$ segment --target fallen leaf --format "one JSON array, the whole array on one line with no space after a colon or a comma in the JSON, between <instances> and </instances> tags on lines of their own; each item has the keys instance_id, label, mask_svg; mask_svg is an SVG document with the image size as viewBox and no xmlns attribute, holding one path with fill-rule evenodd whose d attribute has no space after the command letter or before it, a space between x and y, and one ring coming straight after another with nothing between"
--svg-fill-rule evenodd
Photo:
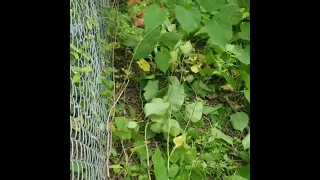
<instances>
[{"instance_id":1,"label":"fallen leaf","mask_svg":"<svg viewBox=\"0 0 320 180\"><path fill-rule=\"evenodd\" d=\"M140 68L144 71L149 72L150 70L150 66L148 62L143 59L141 59L138 61L137 62Z\"/></svg>"},{"instance_id":2,"label":"fallen leaf","mask_svg":"<svg viewBox=\"0 0 320 180\"><path fill-rule=\"evenodd\" d=\"M134 19L132 23L134 25L139 28L144 28L145 27L144 23L144 19L142 18L136 18L138 19Z\"/></svg>"},{"instance_id":3,"label":"fallen leaf","mask_svg":"<svg viewBox=\"0 0 320 180\"><path fill-rule=\"evenodd\" d=\"M127 3L128 6L135 5L133 4L139 3L142 1L140 0L128 0Z\"/></svg>"}]
</instances>

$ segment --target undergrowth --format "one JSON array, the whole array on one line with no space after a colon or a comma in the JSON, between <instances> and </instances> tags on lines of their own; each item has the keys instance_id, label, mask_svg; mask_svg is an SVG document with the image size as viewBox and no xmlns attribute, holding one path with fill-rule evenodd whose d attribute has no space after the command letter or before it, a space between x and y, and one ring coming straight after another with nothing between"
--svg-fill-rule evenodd
<instances>
[{"instance_id":1,"label":"undergrowth","mask_svg":"<svg viewBox=\"0 0 320 180\"><path fill-rule=\"evenodd\" d=\"M109 104L108 131L113 133L107 153L108 159L108 176L112 179L150 179L163 180L238 179L250 179L250 130L249 126L250 106L250 22L249 1L233 0L149 0L129 6L124 2L114 2L112 7L106 8L104 18L108 25L107 29L110 39L104 48L111 54L109 61L110 65L101 81L105 88L102 92L105 98L113 100ZM144 28L138 28L132 25L132 21L141 10L143 12ZM165 7L160 7L160 2Z\"/></svg>"}]
</instances>

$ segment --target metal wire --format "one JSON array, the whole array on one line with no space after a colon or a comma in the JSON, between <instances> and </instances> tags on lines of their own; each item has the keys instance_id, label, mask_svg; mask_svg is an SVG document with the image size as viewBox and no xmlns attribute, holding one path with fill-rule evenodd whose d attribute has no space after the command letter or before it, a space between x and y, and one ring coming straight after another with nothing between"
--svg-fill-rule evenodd
<instances>
[{"instance_id":1,"label":"metal wire","mask_svg":"<svg viewBox=\"0 0 320 180\"><path fill-rule=\"evenodd\" d=\"M70 0L70 42L73 46L70 50L70 66L79 68L70 70L70 179L85 180L101 180L106 179L106 161L107 127L107 110L104 98L100 95L102 88L99 81L101 75L104 67L106 56L99 43L99 39L105 39L105 26L101 18L102 8L108 5L107 0ZM92 70L84 70L85 67L91 67Z\"/></svg>"}]
</instances>

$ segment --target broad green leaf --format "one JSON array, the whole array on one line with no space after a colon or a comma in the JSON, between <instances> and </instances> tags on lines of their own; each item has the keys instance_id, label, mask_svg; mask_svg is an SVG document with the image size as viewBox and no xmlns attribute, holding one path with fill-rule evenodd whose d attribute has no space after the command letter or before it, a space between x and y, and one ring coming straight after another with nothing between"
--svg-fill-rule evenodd
<instances>
[{"instance_id":1,"label":"broad green leaf","mask_svg":"<svg viewBox=\"0 0 320 180\"><path fill-rule=\"evenodd\" d=\"M184 86L182 84L180 85L179 81L173 84L171 80L170 82L167 94L164 98L164 100L170 102L171 104L171 108L172 112L176 112L180 110L180 109L183 104L184 100L186 96L184 89Z\"/></svg>"},{"instance_id":2,"label":"broad green leaf","mask_svg":"<svg viewBox=\"0 0 320 180\"><path fill-rule=\"evenodd\" d=\"M185 78L185 82L186 81L190 83L194 80L194 76L193 75L189 75Z\"/></svg>"},{"instance_id":3,"label":"broad green leaf","mask_svg":"<svg viewBox=\"0 0 320 180\"><path fill-rule=\"evenodd\" d=\"M148 56L154 49L159 38L160 34L160 27L155 27L157 28L152 29L149 31L144 30L144 37L137 45L135 49L134 60L135 58L135 60L144 58L148 57Z\"/></svg>"},{"instance_id":4,"label":"broad green leaf","mask_svg":"<svg viewBox=\"0 0 320 180\"><path fill-rule=\"evenodd\" d=\"M151 101L151 102L146 104L144 108L145 115L148 117L150 115L157 115L161 116L165 115L170 105L170 103L168 102L164 102L163 99L159 98L156 98Z\"/></svg>"},{"instance_id":5,"label":"broad green leaf","mask_svg":"<svg viewBox=\"0 0 320 180\"><path fill-rule=\"evenodd\" d=\"M135 129L133 128L137 127L137 122L133 121L129 121L128 124L127 128L128 127L130 129Z\"/></svg>"},{"instance_id":6,"label":"broad green leaf","mask_svg":"<svg viewBox=\"0 0 320 180\"><path fill-rule=\"evenodd\" d=\"M164 124L167 120L164 116L152 115L150 115L149 118L150 118L152 122L161 123L159 124Z\"/></svg>"},{"instance_id":7,"label":"broad green leaf","mask_svg":"<svg viewBox=\"0 0 320 180\"><path fill-rule=\"evenodd\" d=\"M166 73L166 72L171 65L172 64L172 60L169 52L165 51L161 51L156 54L155 59L156 64L161 71L165 73Z\"/></svg>"},{"instance_id":8,"label":"broad green leaf","mask_svg":"<svg viewBox=\"0 0 320 180\"><path fill-rule=\"evenodd\" d=\"M249 103L250 103L250 87L249 89L245 89L244 92L244 94Z\"/></svg>"},{"instance_id":9,"label":"broad green leaf","mask_svg":"<svg viewBox=\"0 0 320 180\"><path fill-rule=\"evenodd\" d=\"M190 164L193 163L194 160L196 160L197 152L198 151L194 148L190 149L189 148L185 154L185 161Z\"/></svg>"},{"instance_id":10,"label":"broad green leaf","mask_svg":"<svg viewBox=\"0 0 320 180\"><path fill-rule=\"evenodd\" d=\"M216 19L219 19L224 21L227 22L232 23L230 24L235 25L239 23L242 19L242 13L238 5L233 3L231 4L227 4L221 7L217 14L215 16Z\"/></svg>"},{"instance_id":11,"label":"broad green leaf","mask_svg":"<svg viewBox=\"0 0 320 180\"><path fill-rule=\"evenodd\" d=\"M174 50L175 45L179 42L182 37L180 34L173 32L169 32L162 34L159 40L161 42L166 46L167 46L171 49L169 50Z\"/></svg>"},{"instance_id":12,"label":"broad green leaf","mask_svg":"<svg viewBox=\"0 0 320 180\"><path fill-rule=\"evenodd\" d=\"M214 19L207 21L204 28L205 28L205 32L207 32L210 38L210 42L217 45L224 47L229 43L232 37L232 25L228 22L221 20L217 20Z\"/></svg>"},{"instance_id":13,"label":"broad green leaf","mask_svg":"<svg viewBox=\"0 0 320 180\"><path fill-rule=\"evenodd\" d=\"M203 109L203 103L200 101L196 101L198 102L195 102L191 104L187 105L185 113L186 118L188 119L186 120L191 120L193 122L198 122L200 119L201 121Z\"/></svg>"},{"instance_id":14,"label":"broad green leaf","mask_svg":"<svg viewBox=\"0 0 320 180\"><path fill-rule=\"evenodd\" d=\"M160 133L163 131L163 124L159 123L153 123L150 127L150 128L153 132Z\"/></svg>"},{"instance_id":15,"label":"broad green leaf","mask_svg":"<svg viewBox=\"0 0 320 180\"><path fill-rule=\"evenodd\" d=\"M180 6L176 6L175 11L176 17L178 21L185 30L189 33L197 28L200 22L201 18L201 12L197 9L198 8L192 7L188 9L183 8L185 7Z\"/></svg>"},{"instance_id":16,"label":"broad green leaf","mask_svg":"<svg viewBox=\"0 0 320 180\"><path fill-rule=\"evenodd\" d=\"M161 152L159 148L157 147L154 154L153 153L152 159L154 168L154 172L156 180L165 180L169 179L166 164L165 166L165 161L163 157L161 156Z\"/></svg>"},{"instance_id":17,"label":"broad green leaf","mask_svg":"<svg viewBox=\"0 0 320 180\"><path fill-rule=\"evenodd\" d=\"M223 180L247 180L247 179L237 175L231 175L233 176L228 176L223 178Z\"/></svg>"},{"instance_id":18,"label":"broad green leaf","mask_svg":"<svg viewBox=\"0 0 320 180\"><path fill-rule=\"evenodd\" d=\"M125 117L116 117L115 119L115 123L118 130L122 131L126 131L128 130L127 127L129 123L129 120Z\"/></svg>"},{"instance_id":19,"label":"broad green leaf","mask_svg":"<svg viewBox=\"0 0 320 180\"><path fill-rule=\"evenodd\" d=\"M198 169L193 169L191 170L190 179L193 180L205 180L205 174L201 171Z\"/></svg>"},{"instance_id":20,"label":"broad green leaf","mask_svg":"<svg viewBox=\"0 0 320 180\"><path fill-rule=\"evenodd\" d=\"M173 165L170 165L169 174L168 172L169 176L169 177L174 178L172 177L176 177L175 176L178 172L180 168L181 167L175 164L171 164Z\"/></svg>"},{"instance_id":21,"label":"broad green leaf","mask_svg":"<svg viewBox=\"0 0 320 180\"><path fill-rule=\"evenodd\" d=\"M236 175L246 178L248 180L250 180L250 167L239 167L238 169L237 167L236 174Z\"/></svg>"},{"instance_id":22,"label":"broad green leaf","mask_svg":"<svg viewBox=\"0 0 320 180\"><path fill-rule=\"evenodd\" d=\"M204 106L203 109L203 114L207 115L211 114L216 111L222 107L224 106L221 104L219 104L213 107L211 106Z\"/></svg>"},{"instance_id":23,"label":"broad green leaf","mask_svg":"<svg viewBox=\"0 0 320 180\"><path fill-rule=\"evenodd\" d=\"M201 134L199 130L195 128L191 127L189 129L188 127L187 134L196 139L199 138L199 137Z\"/></svg>"},{"instance_id":24,"label":"broad green leaf","mask_svg":"<svg viewBox=\"0 0 320 180\"><path fill-rule=\"evenodd\" d=\"M245 150L249 148L250 148L250 134L249 132L243 140L242 139L242 144Z\"/></svg>"},{"instance_id":25,"label":"broad green leaf","mask_svg":"<svg viewBox=\"0 0 320 180\"><path fill-rule=\"evenodd\" d=\"M144 95L144 97L146 100L147 101L151 100L152 98L156 97L157 94L159 90L158 89L158 85L159 81L157 80L154 81L150 80L149 79L148 83L143 90L145 91L143 95Z\"/></svg>"},{"instance_id":26,"label":"broad green leaf","mask_svg":"<svg viewBox=\"0 0 320 180\"><path fill-rule=\"evenodd\" d=\"M181 45L180 48L183 53L185 56L189 56L192 51L192 47L193 48L191 43L192 42L188 41L183 44L185 45Z\"/></svg>"},{"instance_id":27,"label":"broad green leaf","mask_svg":"<svg viewBox=\"0 0 320 180\"><path fill-rule=\"evenodd\" d=\"M131 149L131 152L136 152L140 160L140 162L142 162L147 159L147 154L146 147L144 141L137 141L133 143L133 147L135 147ZM151 152L151 151L148 147L148 151ZM149 155L150 157L150 152Z\"/></svg>"},{"instance_id":28,"label":"broad green leaf","mask_svg":"<svg viewBox=\"0 0 320 180\"><path fill-rule=\"evenodd\" d=\"M170 162L175 163L181 158L184 157L184 156L186 152L185 148L181 146L182 147L176 148L174 152L170 158Z\"/></svg>"},{"instance_id":29,"label":"broad green leaf","mask_svg":"<svg viewBox=\"0 0 320 180\"><path fill-rule=\"evenodd\" d=\"M233 50L233 53L235 53L237 58L243 63L246 64L250 64L250 45L246 46L245 49L242 49L241 46L237 45L236 44Z\"/></svg>"},{"instance_id":30,"label":"broad green leaf","mask_svg":"<svg viewBox=\"0 0 320 180\"><path fill-rule=\"evenodd\" d=\"M131 139L131 131L123 131L116 129L113 133L115 136L123 139Z\"/></svg>"},{"instance_id":31,"label":"broad green leaf","mask_svg":"<svg viewBox=\"0 0 320 180\"><path fill-rule=\"evenodd\" d=\"M239 130L239 131L243 132L243 131L248 124L249 122L249 118L247 114L243 112L238 112L236 113L235 113L230 116L230 120L232 125L235 130Z\"/></svg>"},{"instance_id":32,"label":"broad green leaf","mask_svg":"<svg viewBox=\"0 0 320 180\"><path fill-rule=\"evenodd\" d=\"M200 81L198 79L196 82L195 80L192 84L192 87L196 92L198 94L203 98L205 98L205 97L207 93L207 91L203 90L199 85Z\"/></svg>"},{"instance_id":33,"label":"broad green leaf","mask_svg":"<svg viewBox=\"0 0 320 180\"><path fill-rule=\"evenodd\" d=\"M246 40L250 40L250 22L242 22L240 26L241 32L238 33L239 37Z\"/></svg>"},{"instance_id":34,"label":"broad green leaf","mask_svg":"<svg viewBox=\"0 0 320 180\"><path fill-rule=\"evenodd\" d=\"M221 131L218 129L214 127L214 128L211 129L211 134L213 138L217 139L221 139L232 145L233 145L233 139L232 137L225 134Z\"/></svg>"},{"instance_id":35,"label":"broad green leaf","mask_svg":"<svg viewBox=\"0 0 320 180\"><path fill-rule=\"evenodd\" d=\"M151 4L153 5L147 6L146 11L144 14L143 19L144 17L145 30L148 31L157 26L161 25L161 21L162 23L165 19L166 21L166 15L168 11L166 8L160 8L159 5L155 4Z\"/></svg>"},{"instance_id":36,"label":"broad green leaf","mask_svg":"<svg viewBox=\"0 0 320 180\"><path fill-rule=\"evenodd\" d=\"M218 9L225 4L225 0L197 0L198 4L203 7L206 11L211 12Z\"/></svg>"},{"instance_id":37,"label":"broad green leaf","mask_svg":"<svg viewBox=\"0 0 320 180\"><path fill-rule=\"evenodd\" d=\"M126 35L126 38L123 42L124 45L130 47L135 47L136 46L138 42L137 41L135 37L134 39L134 37L130 35Z\"/></svg>"},{"instance_id":38,"label":"broad green leaf","mask_svg":"<svg viewBox=\"0 0 320 180\"><path fill-rule=\"evenodd\" d=\"M211 92L211 90L206 84L201 81L199 81L199 84L200 88L201 88L207 91Z\"/></svg>"},{"instance_id":39,"label":"broad green leaf","mask_svg":"<svg viewBox=\"0 0 320 180\"><path fill-rule=\"evenodd\" d=\"M179 124L176 120L172 119L168 119L166 123L164 124L162 130L163 128L163 132L168 132L169 130L169 132L172 136L176 136L180 134L181 133L181 129Z\"/></svg>"},{"instance_id":40,"label":"broad green leaf","mask_svg":"<svg viewBox=\"0 0 320 180\"><path fill-rule=\"evenodd\" d=\"M71 66L70 70L71 68L71 70L79 72L82 71L82 68L75 66Z\"/></svg>"},{"instance_id":41,"label":"broad green leaf","mask_svg":"<svg viewBox=\"0 0 320 180\"><path fill-rule=\"evenodd\" d=\"M242 80L245 82L245 86L248 90L250 87L250 75L247 73L242 73L241 76Z\"/></svg>"}]
</instances>

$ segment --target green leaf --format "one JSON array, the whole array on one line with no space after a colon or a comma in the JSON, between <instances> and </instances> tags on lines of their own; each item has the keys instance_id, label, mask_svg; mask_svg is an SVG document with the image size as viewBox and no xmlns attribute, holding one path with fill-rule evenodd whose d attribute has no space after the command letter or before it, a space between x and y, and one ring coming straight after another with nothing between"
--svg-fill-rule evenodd
<instances>
[{"instance_id":1,"label":"green leaf","mask_svg":"<svg viewBox=\"0 0 320 180\"><path fill-rule=\"evenodd\" d=\"M175 45L179 42L182 37L180 34L173 32L169 32L162 34L159 40L161 42L166 46L167 46L171 49L169 50L174 50Z\"/></svg>"},{"instance_id":2,"label":"green leaf","mask_svg":"<svg viewBox=\"0 0 320 180\"><path fill-rule=\"evenodd\" d=\"M241 46L237 45L236 44L233 50L233 54L234 53L238 56L236 56L239 60L240 61L245 64L250 64L250 45L246 46L245 49L242 49Z\"/></svg>"},{"instance_id":3,"label":"green leaf","mask_svg":"<svg viewBox=\"0 0 320 180\"><path fill-rule=\"evenodd\" d=\"M91 72L92 70L93 69L89 66L85 67L84 67L80 70L83 72Z\"/></svg>"},{"instance_id":4,"label":"green leaf","mask_svg":"<svg viewBox=\"0 0 320 180\"><path fill-rule=\"evenodd\" d=\"M126 131L128 130L127 127L129 123L129 120L125 117L116 117L115 119L115 123L118 130L122 131Z\"/></svg>"},{"instance_id":5,"label":"green leaf","mask_svg":"<svg viewBox=\"0 0 320 180\"><path fill-rule=\"evenodd\" d=\"M137 127L137 122L133 121L129 121L128 124L127 128L131 129L135 129L133 128Z\"/></svg>"},{"instance_id":6,"label":"green leaf","mask_svg":"<svg viewBox=\"0 0 320 180\"><path fill-rule=\"evenodd\" d=\"M134 58L135 60L148 57L148 56L154 49L159 38L160 34L160 28L158 27L149 31L144 30L144 37L141 41L137 46L135 50Z\"/></svg>"},{"instance_id":7,"label":"green leaf","mask_svg":"<svg viewBox=\"0 0 320 180\"><path fill-rule=\"evenodd\" d=\"M151 4L153 5L147 6L146 11L144 14L143 19L144 17L145 30L148 31L156 26L157 26L161 25L161 21L162 23L165 19L166 21L166 15L168 12L169 11L165 8L160 8L159 5L155 4Z\"/></svg>"},{"instance_id":8,"label":"green leaf","mask_svg":"<svg viewBox=\"0 0 320 180\"><path fill-rule=\"evenodd\" d=\"M236 113L235 113L230 116L230 120L232 125L235 130L239 130L239 131L243 132L243 131L248 124L249 122L249 118L247 114L243 112L238 112Z\"/></svg>"},{"instance_id":9,"label":"green leaf","mask_svg":"<svg viewBox=\"0 0 320 180\"><path fill-rule=\"evenodd\" d=\"M169 172L169 177L171 177L171 178L175 177L175 176L178 172L180 168L178 165L174 164L173 163L170 167Z\"/></svg>"},{"instance_id":10,"label":"green leaf","mask_svg":"<svg viewBox=\"0 0 320 180\"><path fill-rule=\"evenodd\" d=\"M136 152L139 158L141 163L145 160L147 160L147 154L146 147L144 141L137 141L133 143L133 147L135 147L130 150ZM148 147L148 151L151 152L151 151ZM149 155L150 157L150 152Z\"/></svg>"},{"instance_id":11,"label":"green leaf","mask_svg":"<svg viewBox=\"0 0 320 180\"><path fill-rule=\"evenodd\" d=\"M200 119L201 121L203 109L203 103L201 101L197 101L197 102L187 105L185 115L188 121L189 120L191 119L192 122L198 122Z\"/></svg>"},{"instance_id":12,"label":"green leaf","mask_svg":"<svg viewBox=\"0 0 320 180\"><path fill-rule=\"evenodd\" d=\"M201 13L197 8L193 7L192 7L188 9L183 8L185 7L180 6L176 6L175 10L176 18L183 28L189 33L197 28L200 22L201 18Z\"/></svg>"},{"instance_id":13,"label":"green leaf","mask_svg":"<svg viewBox=\"0 0 320 180\"><path fill-rule=\"evenodd\" d=\"M170 134L175 137L176 136L180 134L181 132L180 126L178 122L176 120L172 119L168 119L166 123L164 125L162 129L163 129L163 132L168 132L168 130Z\"/></svg>"},{"instance_id":14,"label":"green leaf","mask_svg":"<svg viewBox=\"0 0 320 180\"><path fill-rule=\"evenodd\" d=\"M204 28L205 28L204 31L207 32L210 38L209 41L214 44L224 47L229 43L232 37L232 25L225 21L212 19L212 20L207 21Z\"/></svg>"},{"instance_id":15,"label":"green leaf","mask_svg":"<svg viewBox=\"0 0 320 180\"><path fill-rule=\"evenodd\" d=\"M117 129L113 132L114 135L120 138L125 139L131 139L131 131L121 131Z\"/></svg>"},{"instance_id":16,"label":"green leaf","mask_svg":"<svg viewBox=\"0 0 320 180\"><path fill-rule=\"evenodd\" d=\"M197 0L198 4L204 8L207 12L211 12L215 10L217 10L222 6L225 4L225 0Z\"/></svg>"},{"instance_id":17,"label":"green leaf","mask_svg":"<svg viewBox=\"0 0 320 180\"><path fill-rule=\"evenodd\" d=\"M190 83L194 80L194 76L193 75L189 75L185 78L185 82L186 81Z\"/></svg>"},{"instance_id":18,"label":"green leaf","mask_svg":"<svg viewBox=\"0 0 320 180\"><path fill-rule=\"evenodd\" d=\"M146 104L144 108L145 115L148 117L148 116L153 115L157 115L161 116L165 115L170 105L170 103L168 102L164 102L163 99L159 98L156 98L151 101L151 102Z\"/></svg>"},{"instance_id":19,"label":"green leaf","mask_svg":"<svg viewBox=\"0 0 320 180\"><path fill-rule=\"evenodd\" d=\"M150 127L150 128L153 132L160 133L163 131L163 124L159 123L153 123Z\"/></svg>"},{"instance_id":20,"label":"green leaf","mask_svg":"<svg viewBox=\"0 0 320 180\"><path fill-rule=\"evenodd\" d=\"M201 89L202 88L204 90L211 92L211 90L206 84L201 81L199 81L199 85Z\"/></svg>"},{"instance_id":21,"label":"green leaf","mask_svg":"<svg viewBox=\"0 0 320 180\"><path fill-rule=\"evenodd\" d=\"M152 81L150 80L143 90L145 91L143 95L145 96L143 97L147 100L145 101L148 101L153 98L156 97L157 94L159 90L158 89L158 85L159 81L158 80Z\"/></svg>"},{"instance_id":22,"label":"green leaf","mask_svg":"<svg viewBox=\"0 0 320 180\"><path fill-rule=\"evenodd\" d=\"M74 163L70 162L70 171L76 172L76 173L84 171L82 170L85 169L86 169L86 164L81 162L72 162Z\"/></svg>"},{"instance_id":23,"label":"green leaf","mask_svg":"<svg viewBox=\"0 0 320 180\"><path fill-rule=\"evenodd\" d=\"M167 169L166 167L164 158L161 156L161 152L159 148L157 147L154 154L153 153L152 159L154 167L154 172L156 179L157 180L165 180L169 179Z\"/></svg>"},{"instance_id":24,"label":"green leaf","mask_svg":"<svg viewBox=\"0 0 320 180\"><path fill-rule=\"evenodd\" d=\"M137 42L138 43L136 39L132 36L130 35L126 35L126 38L123 42L124 45L129 47L133 47L137 46Z\"/></svg>"},{"instance_id":25,"label":"green leaf","mask_svg":"<svg viewBox=\"0 0 320 180\"><path fill-rule=\"evenodd\" d=\"M243 140L242 139L242 144L245 150L249 148L250 148L250 134L249 132Z\"/></svg>"},{"instance_id":26,"label":"green leaf","mask_svg":"<svg viewBox=\"0 0 320 180\"><path fill-rule=\"evenodd\" d=\"M72 79L73 84L74 83L78 83L80 79L81 76L79 72L78 74L75 74Z\"/></svg>"},{"instance_id":27,"label":"green leaf","mask_svg":"<svg viewBox=\"0 0 320 180\"><path fill-rule=\"evenodd\" d=\"M232 137L225 134L221 131L218 129L214 127L214 128L211 129L211 134L213 138L217 139L221 139L232 145L233 145L233 139Z\"/></svg>"},{"instance_id":28,"label":"green leaf","mask_svg":"<svg viewBox=\"0 0 320 180\"><path fill-rule=\"evenodd\" d=\"M183 53L185 56L189 56L189 55L192 51L192 47L193 49L191 42L190 41L186 41L184 45L180 45L180 48Z\"/></svg>"},{"instance_id":29,"label":"green leaf","mask_svg":"<svg viewBox=\"0 0 320 180\"><path fill-rule=\"evenodd\" d=\"M177 82L175 84L171 79L169 86L167 94L164 98L164 100L170 102L171 104L171 108L172 112L176 112L180 110L180 109L183 104L184 100L186 96L184 89L184 87L181 83L181 86L179 82L176 77Z\"/></svg>"},{"instance_id":30,"label":"green leaf","mask_svg":"<svg viewBox=\"0 0 320 180\"><path fill-rule=\"evenodd\" d=\"M181 146L181 147L176 148L174 152L170 158L170 162L174 163L178 162L179 159L183 157L184 157L184 155L186 152L185 148Z\"/></svg>"},{"instance_id":31,"label":"green leaf","mask_svg":"<svg viewBox=\"0 0 320 180\"><path fill-rule=\"evenodd\" d=\"M208 92L204 90L199 86L200 80L196 80L198 81L194 81L192 84L193 89L195 90L197 94L199 94L202 98L206 98L205 97L207 93Z\"/></svg>"},{"instance_id":32,"label":"green leaf","mask_svg":"<svg viewBox=\"0 0 320 180\"><path fill-rule=\"evenodd\" d=\"M250 22L242 22L240 26L241 32L238 33L239 37L245 40L250 40Z\"/></svg>"},{"instance_id":33,"label":"green leaf","mask_svg":"<svg viewBox=\"0 0 320 180\"><path fill-rule=\"evenodd\" d=\"M197 169L193 169L191 170L190 179L193 180L204 180L205 178L205 174L203 172L198 169L196 170Z\"/></svg>"},{"instance_id":34,"label":"green leaf","mask_svg":"<svg viewBox=\"0 0 320 180\"><path fill-rule=\"evenodd\" d=\"M245 89L244 92L244 94L249 103L250 103L250 87L249 89Z\"/></svg>"},{"instance_id":35,"label":"green leaf","mask_svg":"<svg viewBox=\"0 0 320 180\"><path fill-rule=\"evenodd\" d=\"M169 52L165 51L161 51L156 54L155 59L156 64L161 71L165 73L166 73L166 72L171 65L172 64L172 60Z\"/></svg>"},{"instance_id":36,"label":"green leaf","mask_svg":"<svg viewBox=\"0 0 320 180\"><path fill-rule=\"evenodd\" d=\"M228 176L223 178L223 180L247 180L247 179L237 175L231 175L233 176Z\"/></svg>"},{"instance_id":37,"label":"green leaf","mask_svg":"<svg viewBox=\"0 0 320 180\"><path fill-rule=\"evenodd\" d=\"M239 167L238 169L237 167L236 174L236 175L246 178L248 180L250 180L250 167Z\"/></svg>"},{"instance_id":38,"label":"green leaf","mask_svg":"<svg viewBox=\"0 0 320 180\"><path fill-rule=\"evenodd\" d=\"M211 106L204 106L203 109L203 114L207 115L211 114L216 111L222 107L224 106L221 104L219 104L213 107Z\"/></svg>"},{"instance_id":39,"label":"green leaf","mask_svg":"<svg viewBox=\"0 0 320 180\"><path fill-rule=\"evenodd\" d=\"M195 128L191 127L189 129L188 127L187 134L196 139L199 138L199 137L201 134L199 130Z\"/></svg>"},{"instance_id":40,"label":"green leaf","mask_svg":"<svg viewBox=\"0 0 320 180\"><path fill-rule=\"evenodd\" d=\"M221 7L217 14L215 16L216 19L219 19L224 21L227 22L232 23L230 24L235 25L239 23L242 19L242 13L238 5L233 3L231 4L227 4Z\"/></svg>"},{"instance_id":41,"label":"green leaf","mask_svg":"<svg viewBox=\"0 0 320 180\"><path fill-rule=\"evenodd\" d=\"M82 68L75 66L71 66L71 68L70 69L74 71L80 72L82 69Z\"/></svg>"}]
</instances>

